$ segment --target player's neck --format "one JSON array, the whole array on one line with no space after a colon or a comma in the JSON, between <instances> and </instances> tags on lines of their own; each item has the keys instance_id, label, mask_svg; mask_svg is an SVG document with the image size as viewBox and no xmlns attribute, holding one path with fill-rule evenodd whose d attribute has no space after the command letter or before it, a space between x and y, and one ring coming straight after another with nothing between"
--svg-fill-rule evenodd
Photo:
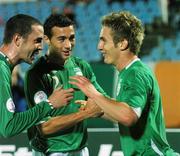
<instances>
[{"instance_id":1,"label":"player's neck","mask_svg":"<svg viewBox=\"0 0 180 156\"><path fill-rule=\"evenodd\" d=\"M12 65L15 66L17 63L18 62L17 55L15 52L14 48L10 45L2 45L0 48L1 53L3 54L6 59L7 57L7 61Z\"/></svg>"},{"instance_id":2,"label":"player's neck","mask_svg":"<svg viewBox=\"0 0 180 156\"><path fill-rule=\"evenodd\" d=\"M51 62L56 64L60 66L64 66L65 60L64 60L58 56L53 54L48 54L50 55L47 55L48 60Z\"/></svg>"},{"instance_id":3,"label":"player's neck","mask_svg":"<svg viewBox=\"0 0 180 156\"><path fill-rule=\"evenodd\" d=\"M132 64L130 63L137 59L139 58L135 55L128 55L130 56L123 57L120 59L119 60L116 66L117 70L120 71L125 68L130 64Z\"/></svg>"}]
</instances>

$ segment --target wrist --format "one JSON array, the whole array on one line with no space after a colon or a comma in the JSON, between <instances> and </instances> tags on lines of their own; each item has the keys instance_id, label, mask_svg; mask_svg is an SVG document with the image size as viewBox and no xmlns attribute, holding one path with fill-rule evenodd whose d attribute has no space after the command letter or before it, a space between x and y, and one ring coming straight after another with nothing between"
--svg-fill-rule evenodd
<instances>
[{"instance_id":1,"label":"wrist","mask_svg":"<svg viewBox=\"0 0 180 156\"><path fill-rule=\"evenodd\" d=\"M96 101L96 99L103 96L100 92L96 91L98 92L93 93L91 97L90 98L95 101Z\"/></svg>"},{"instance_id":2,"label":"wrist","mask_svg":"<svg viewBox=\"0 0 180 156\"><path fill-rule=\"evenodd\" d=\"M100 117L104 115L104 111L103 110L99 111L101 110L97 111L93 111L88 109L86 110L87 109L84 110L80 110L85 114L86 118Z\"/></svg>"},{"instance_id":3,"label":"wrist","mask_svg":"<svg viewBox=\"0 0 180 156\"><path fill-rule=\"evenodd\" d=\"M93 116L91 111L84 109L80 109L79 112L79 114L80 112L84 119L85 119L89 118Z\"/></svg>"}]
</instances>

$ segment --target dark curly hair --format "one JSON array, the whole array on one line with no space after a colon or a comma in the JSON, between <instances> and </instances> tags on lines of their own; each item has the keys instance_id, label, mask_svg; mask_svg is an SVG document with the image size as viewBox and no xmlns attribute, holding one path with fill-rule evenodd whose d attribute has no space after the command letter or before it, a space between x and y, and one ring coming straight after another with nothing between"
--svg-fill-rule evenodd
<instances>
[{"instance_id":1,"label":"dark curly hair","mask_svg":"<svg viewBox=\"0 0 180 156\"><path fill-rule=\"evenodd\" d=\"M52 36L52 28L56 26L59 27L65 27L73 25L74 27L74 22L66 16L62 14L52 14L45 20L44 27L44 34L48 36L48 38L51 38Z\"/></svg>"}]
</instances>

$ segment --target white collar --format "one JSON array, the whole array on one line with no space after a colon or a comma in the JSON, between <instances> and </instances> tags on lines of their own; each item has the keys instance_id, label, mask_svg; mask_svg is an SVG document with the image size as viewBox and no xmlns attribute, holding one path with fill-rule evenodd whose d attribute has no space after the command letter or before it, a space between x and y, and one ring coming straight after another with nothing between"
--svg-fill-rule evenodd
<instances>
[{"instance_id":1,"label":"white collar","mask_svg":"<svg viewBox=\"0 0 180 156\"><path fill-rule=\"evenodd\" d=\"M0 54L4 57L6 57L6 55L2 52L0 50Z\"/></svg>"},{"instance_id":2,"label":"white collar","mask_svg":"<svg viewBox=\"0 0 180 156\"><path fill-rule=\"evenodd\" d=\"M135 62L140 60L141 59L137 58L135 59L128 64L125 68L126 69L127 69Z\"/></svg>"},{"instance_id":3,"label":"white collar","mask_svg":"<svg viewBox=\"0 0 180 156\"><path fill-rule=\"evenodd\" d=\"M9 58L1 51L0 50L0 54L9 62Z\"/></svg>"}]
</instances>

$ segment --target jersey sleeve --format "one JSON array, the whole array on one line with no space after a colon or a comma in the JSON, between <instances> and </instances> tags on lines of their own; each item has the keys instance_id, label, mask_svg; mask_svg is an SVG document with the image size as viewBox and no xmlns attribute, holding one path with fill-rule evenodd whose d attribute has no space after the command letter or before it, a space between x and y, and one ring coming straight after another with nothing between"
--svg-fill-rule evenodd
<instances>
[{"instance_id":1,"label":"jersey sleeve","mask_svg":"<svg viewBox=\"0 0 180 156\"><path fill-rule=\"evenodd\" d=\"M0 135L5 136L3 137L8 137L16 135L32 126L38 122L50 112L51 108L47 102L43 102L33 109L20 113L16 113L15 111L15 107L14 102L12 97L11 86L10 87L11 81L11 74L6 68L1 66L0 69L1 69L0 78L0 103L1 107L0 114L1 115L0 120Z\"/></svg>"},{"instance_id":2,"label":"jersey sleeve","mask_svg":"<svg viewBox=\"0 0 180 156\"><path fill-rule=\"evenodd\" d=\"M131 106L138 116L140 117L141 113L144 108L145 107L149 92L150 88L147 87L151 85L147 85L150 83L146 77L140 73L132 73L132 74L128 79L124 80L123 81L119 86L120 86L120 91L118 95L117 94L117 99L118 101L127 103L130 107Z\"/></svg>"},{"instance_id":3,"label":"jersey sleeve","mask_svg":"<svg viewBox=\"0 0 180 156\"><path fill-rule=\"evenodd\" d=\"M25 95L28 102L28 107L29 109L35 107L37 105L39 105L39 103L47 100L48 96L47 90L48 92L49 90L45 88L46 84L43 80L43 77L40 75L41 74L36 72L36 73L32 70L30 70L26 73L25 78L25 83L24 85ZM48 116L44 118L37 124L44 122L48 120L50 116Z\"/></svg>"},{"instance_id":4,"label":"jersey sleeve","mask_svg":"<svg viewBox=\"0 0 180 156\"><path fill-rule=\"evenodd\" d=\"M2 134L3 132L3 128L5 128L8 122L13 119L13 115L15 111L15 106L13 101L12 96L10 85L11 82L10 77L8 72L4 69L3 68L0 74L0 101L1 109L0 111L1 117L0 121L1 120L0 124L2 128Z\"/></svg>"}]
</instances>

